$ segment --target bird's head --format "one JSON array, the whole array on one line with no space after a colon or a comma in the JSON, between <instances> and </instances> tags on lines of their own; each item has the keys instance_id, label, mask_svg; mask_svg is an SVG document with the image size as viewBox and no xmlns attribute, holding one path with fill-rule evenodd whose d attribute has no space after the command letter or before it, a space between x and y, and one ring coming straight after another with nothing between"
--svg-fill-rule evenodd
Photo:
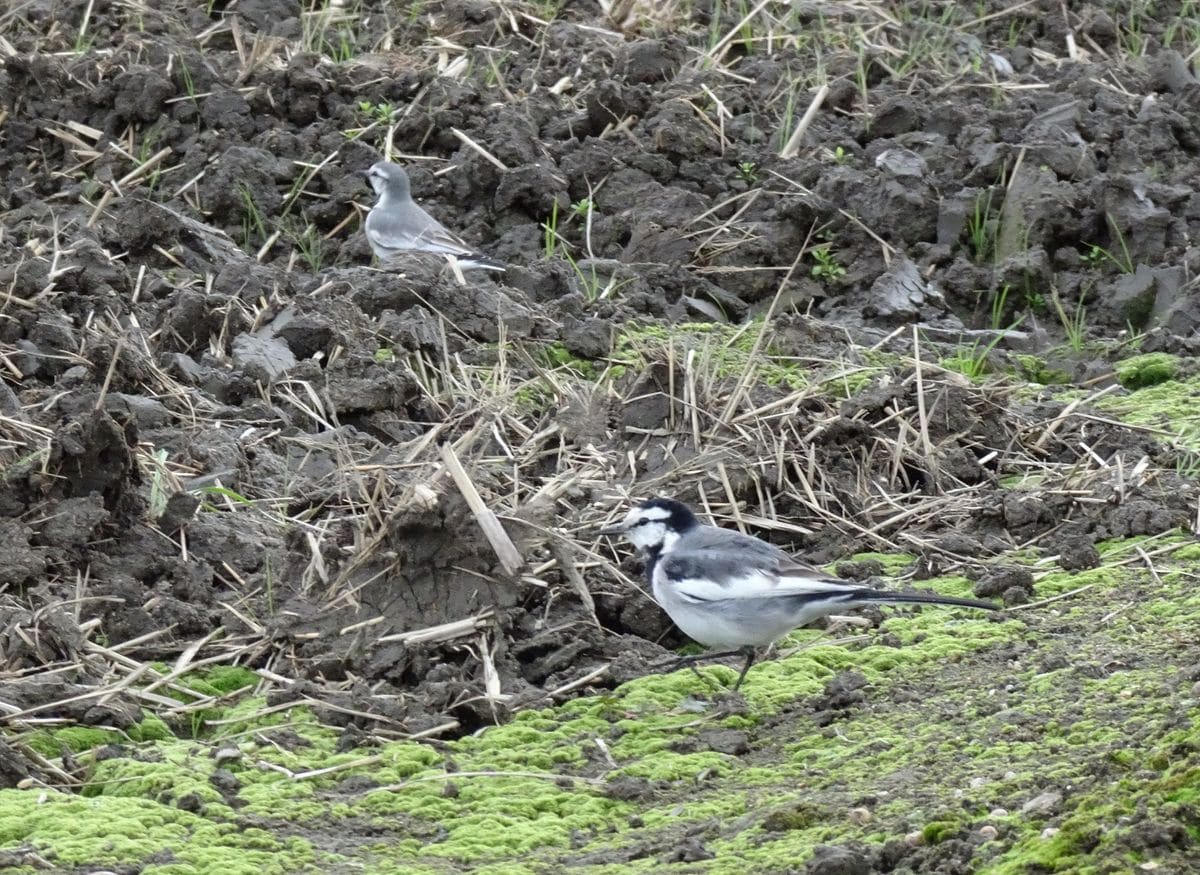
<instances>
[{"instance_id":1,"label":"bird's head","mask_svg":"<svg viewBox=\"0 0 1200 875\"><path fill-rule=\"evenodd\" d=\"M401 166L391 162L382 161L376 163L364 171L360 171L377 195L386 195L390 197L403 197L409 195L410 185L407 174Z\"/></svg>"},{"instance_id":2,"label":"bird's head","mask_svg":"<svg viewBox=\"0 0 1200 875\"><path fill-rule=\"evenodd\" d=\"M622 522L614 526L601 530L601 535L622 535L641 550L648 552L668 552L682 535L699 524L695 516L687 506L671 499L655 498L640 503L630 510Z\"/></svg>"}]
</instances>

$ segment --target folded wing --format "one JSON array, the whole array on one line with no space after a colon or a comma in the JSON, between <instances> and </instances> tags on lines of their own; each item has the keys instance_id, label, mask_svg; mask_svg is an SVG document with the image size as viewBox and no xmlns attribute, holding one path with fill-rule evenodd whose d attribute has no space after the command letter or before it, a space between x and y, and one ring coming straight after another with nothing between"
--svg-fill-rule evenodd
<instances>
[{"instance_id":1,"label":"folded wing","mask_svg":"<svg viewBox=\"0 0 1200 875\"><path fill-rule=\"evenodd\" d=\"M663 557L661 571L671 583L672 588L680 597L697 602L709 602L730 599L761 599L811 595L825 598L856 597L870 589L834 578L814 566L787 558L758 556L753 564L746 561L749 557L733 555L724 551L689 551L685 553L670 553Z\"/></svg>"}]
</instances>

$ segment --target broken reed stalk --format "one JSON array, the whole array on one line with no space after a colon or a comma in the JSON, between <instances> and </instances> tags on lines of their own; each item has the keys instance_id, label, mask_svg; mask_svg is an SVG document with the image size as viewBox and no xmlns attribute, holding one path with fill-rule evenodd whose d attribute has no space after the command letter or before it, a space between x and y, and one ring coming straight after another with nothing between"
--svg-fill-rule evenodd
<instances>
[{"instance_id":1,"label":"broken reed stalk","mask_svg":"<svg viewBox=\"0 0 1200 875\"><path fill-rule=\"evenodd\" d=\"M799 145L812 121L829 93L830 87L826 84L820 87L813 99L780 153L780 158L785 159L795 157L799 150Z\"/></svg>"},{"instance_id":2,"label":"broken reed stalk","mask_svg":"<svg viewBox=\"0 0 1200 875\"><path fill-rule=\"evenodd\" d=\"M477 489L462 465L452 446L447 443L442 446L441 452L442 460L451 476L504 569L511 576L517 576L525 561L503 528L495 513L487 507Z\"/></svg>"}]
</instances>

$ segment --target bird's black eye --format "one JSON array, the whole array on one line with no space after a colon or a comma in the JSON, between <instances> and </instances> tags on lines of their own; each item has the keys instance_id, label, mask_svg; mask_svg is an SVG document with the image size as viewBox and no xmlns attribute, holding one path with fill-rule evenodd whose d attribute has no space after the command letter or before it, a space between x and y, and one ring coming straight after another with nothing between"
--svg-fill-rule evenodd
<instances>
[{"instance_id":1,"label":"bird's black eye","mask_svg":"<svg viewBox=\"0 0 1200 875\"><path fill-rule=\"evenodd\" d=\"M642 518L632 524L631 528L635 528L644 524L654 521L649 518Z\"/></svg>"}]
</instances>

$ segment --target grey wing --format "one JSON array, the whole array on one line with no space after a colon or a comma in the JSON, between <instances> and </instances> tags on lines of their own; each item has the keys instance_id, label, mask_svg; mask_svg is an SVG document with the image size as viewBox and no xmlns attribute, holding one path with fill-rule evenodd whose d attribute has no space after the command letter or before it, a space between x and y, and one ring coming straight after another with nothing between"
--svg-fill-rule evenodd
<instances>
[{"instance_id":1,"label":"grey wing","mask_svg":"<svg viewBox=\"0 0 1200 875\"><path fill-rule=\"evenodd\" d=\"M415 230L411 247L425 251L461 257L473 256L476 252L460 238L435 219L421 207L414 203L406 206L404 211L409 227Z\"/></svg>"},{"instance_id":2,"label":"grey wing","mask_svg":"<svg viewBox=\"0 0 1200 875\"><path fill-rule=\"evenodd\" d=\"M398 208L385 211L377 208L371 211L367 219L365 230L369 240L375 248L388 251L415 250L459 256L470 256L473 252L463 241L443 226L422 208L414 203L409 203Z\"/></svg>"},{"instance_id":3,"label":"grey wing","mask_svg":"<svg viewBox=\"0 0 1200 875\"><path fill-rule=\"evenodd\" d=\"M844 598L862 592L863 587L837 578L815 566L795 558L781 549L764 541L732 530L703 526L690 531L662 556L663 570L680 596L702 601L737 599Z\"/></svg>"},{"instance_id":4,"label":"grey wing","mask_svg":"<svg viewBox=\"0 0 1200 875\"><path fill-rule=\"evenodd\" d=\"M729 529L706 525L694 528L681 538L674 549L683 550L702 550L725 551L758 563L781 562L791 558L779 548L757 538Z\"/></svg>"}]
</instances>

